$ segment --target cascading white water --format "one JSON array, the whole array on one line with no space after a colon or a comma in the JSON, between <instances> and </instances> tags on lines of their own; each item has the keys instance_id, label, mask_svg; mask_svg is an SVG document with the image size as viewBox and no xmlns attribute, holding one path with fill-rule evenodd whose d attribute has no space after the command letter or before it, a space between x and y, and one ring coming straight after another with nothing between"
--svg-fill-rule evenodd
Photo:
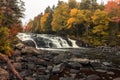
<instances>
[{"instance_id":1,"label":"cascading white water","mask_svg":"<svg viewBox=\"0 0 120 80\"><path fill-rule=\"evenodd\" d=\"M69 45L67 41L68 40L66 40L61 37L52 35L42 34L34 34L22 33L18 33L17 37L21 40L24 41L30 40L34 42L35 46L37 49L44 48L79 48L79 46L77 46L76 41L71 39L67 39L72 43L72 46Z\"/></svg>"},{"instance_id":2,"label":"cascading white water","mask_svg":"<svg viewBox=\"0 0 120 80\"><path fill-rule=\"evenodd\" d=\"M76 43L76 41L69 38L68 38L72 43L72 47L76 48L80 48L79 47Z\"/></svg>"}]
</instances>

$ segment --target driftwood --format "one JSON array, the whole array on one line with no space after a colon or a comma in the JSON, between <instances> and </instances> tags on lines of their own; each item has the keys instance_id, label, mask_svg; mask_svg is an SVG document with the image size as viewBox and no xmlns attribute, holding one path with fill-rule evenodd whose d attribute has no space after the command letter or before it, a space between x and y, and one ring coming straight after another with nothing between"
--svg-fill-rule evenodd
<instances>
[{"instance_id":1,"label":"driftwood","mask_svg":"<svg viewBox=\"0 0 120 80\"><path fill-rule=\"evenodd\" d=\"M22 78L16 70L15 68L11 63L9 58L7 58L9 57L1 53L0 54L0 59L5 61L5 63L6 61L8 65L13 74L20 80L24 80Z\"/></svg>"}]
</instances>

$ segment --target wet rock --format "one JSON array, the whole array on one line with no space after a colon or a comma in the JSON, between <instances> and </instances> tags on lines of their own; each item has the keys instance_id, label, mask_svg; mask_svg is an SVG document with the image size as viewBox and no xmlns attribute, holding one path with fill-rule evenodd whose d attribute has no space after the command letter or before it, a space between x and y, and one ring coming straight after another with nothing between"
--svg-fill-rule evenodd
<instances>
[{"instance_id":1,"label":"wet rock","mask_svg":"<svg viewBox=\"0 0 120 80\"><path fill-rule=\"evenodd\" d=\"M95 74L91 74L93 75L88 75L86 79L87 80L101 80L99 76Z\"/></svg>"},{"instance_id":2,"label":"wet rock","mask_svg":"<svg viewBox=\"0 0 120 80\"><path fill-rule=\"evenodd\" d=\"M120 77L116 78L112 80L120 80Z\"/></svg>"},{"instance_id":3,"label":"wet rock","mask_svg":"<svg viewBox=\"0 0 120 80\"><path fill-rule=\"evenodd\" d=\"M16 44L14 48L17 49L21 50L21 49L25 47L26 46L22 43L18 43L17 46Z\"/></svg>"},{"instance_id":4,"label":"wet rock","mask_svg":"<svg viewBox=\"0 0 120 80\"><path fill-rule=\"evenodd\" d=\"M31 47L35 47L35 43L31 40L27 40L23 42L25 43L24 44Z\"/></svg>"},{"instance_id":5,"label":"wet rock","mask_svg":"<svg viewBox=\"0 0 120 80\"><path fill-rule=\"evenodd\" d=\"M0 69L0 80L9 80L9 73L5 70L1 68Z\"/></svg>"},{"instance_id":6,"label":"wet rock","mask_svg":"<svg viewBox=\"0 0 120 80\"><path fill-rule=\"evenodd\" d=\"M68 65L68 67L75 69L79 69L83 66L78 62L69 62Z\"/></svg>"},{"instance_id":7,"label":"wet rock","mask_svg":"<svg viewBox=\"0 0 120 80\"><path fill-rule=\"evenodd\" d=\"M62 62L61 64L55 65L53 68L52 72L55 73L59 73L63 71L65 67L65 66Z\"/></svg>"}]
</instances>

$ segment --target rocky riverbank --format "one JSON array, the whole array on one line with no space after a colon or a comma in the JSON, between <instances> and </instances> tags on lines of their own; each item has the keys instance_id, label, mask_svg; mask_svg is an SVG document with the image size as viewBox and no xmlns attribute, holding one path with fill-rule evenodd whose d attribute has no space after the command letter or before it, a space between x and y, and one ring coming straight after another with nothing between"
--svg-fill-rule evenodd
<instances>
[{"instance_id":1,"label":"rocky riverbank","mask_svg":"<svg viewBox=\"0 0 120 80\"><path fill-rule=\"evenodd\" d=\"M15 51L12 57L10 57L11 62L12 64L18 72L23 79L24 80L120 80L120 67L118 64L117 66L111 62L107 61L106 62L103 58L102 60L96 58L96 56L95 55L93 59L93 53L91 57L90 54L94 52L95 50L92 49L92 51L89 49L85 51L85 49L82 49L82 50L78 52L74 52L74 49L72 52L64 51L59 52L55 51L56 52L52 51L36 50L35 48L26 46L22 44L20 44L15 47ZM11 72L9 69L8 64L7 66L6 62L1 60L0 63L0 80L18 80ZM110 54L109 58L111 56ZM98 58L98 55L97 56Z\"/></svg>"}]
</instances>

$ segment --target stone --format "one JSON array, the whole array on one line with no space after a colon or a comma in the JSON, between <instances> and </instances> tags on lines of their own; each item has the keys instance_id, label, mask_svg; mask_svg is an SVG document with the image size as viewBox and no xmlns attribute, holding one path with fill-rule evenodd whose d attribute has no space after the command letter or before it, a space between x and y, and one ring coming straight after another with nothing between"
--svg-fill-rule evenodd
<instances>
[{"instance_id":1,"label":"stone","mask_svg":"<svg viewBox=\"0 0 120 80\"><path fill-rule=\"evenodd\" d=\"M15 69L20 70L22 69L22 67L21 63L13 63L13 67L14 65Z\"/></svg>"},{"instance_id":2,"label":"stone","mask_svg":"<svg viewBox=\"0 0 120 80\"><path fill-rule=\"evenodd\" d=\"M111 67L112 65L112 63L107 62L103 62L102 64L108 67Z\"/></svg>"},{"instance_id":3,"label":"stone","mask_svg":"<svg viewBox=\"0 0 120 80\"><path fill-rule=\"evenodd\" d=\"M27 71L25 70L21 72L20 73L21 77L25 77L27 75Z\"/></svg>"},{"instance_id":4,"label":"stone","mask_svg":"<svg viewBox=\"0 0 120 80\"><path fill-rule=\"evenodd\" d=\"M41 80L49 80L50 76L49 74L47 75L38 75L38 79Z\"/></svg>"},{"instance_id":5,"label":"stone","mask_svg":"<svg viewBox=\"0 0 120 80\"><path fill-rule=\"evenodd\" d=\"M19 50L15 50L13 54L15 56L22 54L21 53L21 51Z\"/></svg>"},{"instance_id":6,"label":"stone","mask_svg":"<svg viewBox=\"0 0 120 80\"><path fill-rule=\"evenodd\" d=\"M88 75L86 79L87 80L100 80L100 77L98 75L94 74L90 75Z\"/></svg>"},{"instance_id":7,"label":"stone","mask_svg":"<svg viewBox=\"0 0 120 80\"><path fill-rule=\"evenodd\" d=\"M15 45L15 49L19 49L20 50L26 46L22 43L17 43L19 44Z\"/></svg>"},{"instance_id":8,"label":"stone","mask_svg":"<svg viewBox=\"0 0 120 80\"><path fill-rule=\"evenodd\" d=\"M107 72L108 75L115 75L115 73L110 71L111 72Z\"/></svg>"},{"instance_id":9,"label":"stone","mask_svg":"<svg viewBox=\"0 0 120 80\"><path fill-rule=\"evenodd\" d=\"M100 69L96 69L96 71L102 73L106 73L108 71Z\"/></svg>"},{"instance_id":10,"label":"stone","mask_svg":"<svg viewBox=\"0 0 120 80\"><path fill-rule=\"evenodd\" d=\"M120 80L120 77L116 78L112 80Z\"/></svg>"},{"instance_id":11,"label":"stone","mask_svg":"<svg viewBox=\"0 0 120 80\"><path fill-rule=\"evenodd\" d=\"M79 51L74 53L75 57L79 58L83 57L83 53L82 55Z\"/></svg>"},{"instance_id":12,"label":"stone","mask_svg":"<svg viewBox=\"0 0 120 80\"><path fill-rule=\"evenodd\" d=\"M25 41L24 42L24 43L26 46L35 47L35 43L31 40L27 40Z\"/></svg>"},{"instance_id":13,"label":"stone","mask_svg":"<svg viewBox=\"0 0 120 80\"><path fill-rule=\"evenodd\" d=\"M95 68L99 68L103 66L102 65L100 62L91 62L91 65L95 67Z\"/></svg>"},{"instance_id":14,"label":"stone","mask_svg":"<svg viewBox=\"0 0 120 80\"><path fill-rule=\"evenodd\" d=\"M75 69L79 69L83 66L78 62L69 62L68 65L68 67Z\"/></svg>"},{"instance_id":15,"label":"stone","mask_svg":"<svg viewBox=\"0 0 120 80\"><path fill-rule=\"evenodd\" d=\"M27 63L28 69L34 69L35 65L33 63L29 63L28 65Z\"/></svg>"},{"instance_id":16,"label":"stone","mask_svg":"<svg viewBox=\"0 0 120 80\"><path fill-rule=\"evenodd\" d=\"M15 60L17 62L21 62L19 61L23 60L23 57L16 57Z\"/></svg>"},{"instance_id":17,"label":"stone","mask_svg":"<svg viewBox=\"0 0 120 80\"><path fill-rule=\"evenodd\" d=\"M71 56L71 54L69 53L62 53L58 55L53 58L54 65L55 64L60 64L62 62L67 62L67 61Z\"/></svg>"},{"instance_id":18,"label":"stone","mask_svg":"<svg viewBox=\"0 0 120 80\"><path fill-rule=\"evenodd\" d=\"M9 73L5 70L1 68L0 69L0 80L9 80Z\"/></svg>"},{"instance_id":19,"label":"stone","mask_svg":"<svg viewBox=\"0 0 120 80\"><path fill-rule=\"evenodd\" d=\"M70 74L72 78L74 78L75 80L76 74Z\"/></svg>"},{"instance_id":20,"label":"stone","mask_svg":"<svg viewBox=\"0 0 120 80\"><path fill-rule=\"evenodd\" d=\"M63 63L60 64L56 65L53 67L53 68L52 72L55 73L59 73L63 71L65 67Z\"/></svg>"},{"instance_id":21,"label":"stone","mask_svg":"<svg viewBox=\"0 0 120 80\"><path fill-rule=\"evenodd\" d=\"M75 74L79 73L79 70L74 69L70 69L70 73L74 73Z\"/></svg>"}]
</instances>

